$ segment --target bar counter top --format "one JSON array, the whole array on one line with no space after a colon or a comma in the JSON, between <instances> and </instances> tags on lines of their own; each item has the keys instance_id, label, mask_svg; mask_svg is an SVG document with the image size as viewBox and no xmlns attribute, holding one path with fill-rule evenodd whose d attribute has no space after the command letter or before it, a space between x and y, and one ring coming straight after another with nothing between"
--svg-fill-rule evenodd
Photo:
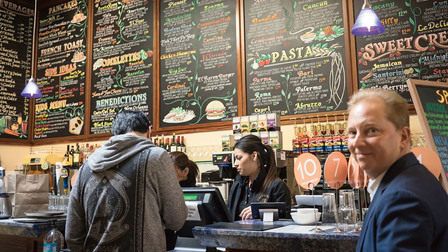
<instances>
[{"instance_id":1,"label":"bar counter top","mask_svg":"<svg viewBox=\"0 0 448 252\"><path fill-rule=\"evenodd\" d=\"M359 233L351 231L349 232L335 233L336 226L328 225L316 225L324 232L315 232L315 225L299 225L290 220L283 220L266 223L259 220L247 220L228 223L217 223L193 228L193 236L198 239L201 244L208 247L223 247L230 251L246 250L269 251L299 251L303 252L310 251L317 251L321 252L328 251L355 251L359 237Z\"/></svg>"},{"instance_id":2,"label":"bar counter top","mask_svg":"<svg viewBox=\"0 0 448 252\"><path fill-rule=\"evenodd\" d=\"M29 218L19 218L17 219L4 219L0 220L0 235L12 235L28 237L36 237L34 238L40 237L42 233L49 231L52 227L53 220L56 220L55 224L57 229L62 232L65 230L65 218L51 219L37 219L38 222L28 222L16 221L19 220L31 219Z\"/></svg>"},{"instance_id":3,"label":"bar counter top","mask_svg":"<svg viewBox=\"0 0 448 252\"><path fill-rule=\"evenodd\" d=\"M0 251L5 252L38 252L43 250L43 240L46 233L53 228L53 220L56 220L55 224L57 229L63 233L64 233L66 220L65 218L38 219L39 222L19 222L26 218L10 219L0 219Z\"/></svg>"}]
</instances>

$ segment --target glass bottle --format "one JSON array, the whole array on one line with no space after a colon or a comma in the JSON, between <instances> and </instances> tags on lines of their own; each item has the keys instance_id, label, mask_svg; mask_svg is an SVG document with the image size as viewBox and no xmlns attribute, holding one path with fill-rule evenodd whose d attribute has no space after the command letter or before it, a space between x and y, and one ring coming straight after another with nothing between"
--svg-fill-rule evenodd
<instances>
[{"instance_id":1,"label":"glass bottle","mask_svg":"<svg viewBox=\"0 0 448 252\"><path fill-rule=\"evenodd\" d=\"M170 144L170 138L166 138L165 141L165 150L168 152L170 152L171 147Z\"/></svg>"},{"instance_id":2,"label":"glass bottle","mask_svg":"<svg viewBox=\"0 0 448 252\"><path fill-rule=\"evenodd\" d=\"M175 134L174 133L172 138L169 152L173 152L177 151L177 146Z\"/></svg>"},{"instance_id":3,"label":"glass bottle","mask_svg":"<svg viewBox=\"0 0 448 252\"><path fill-rule=\"evenodd\" d=\"M299 138L301 147L300 153L308 153L309 151L309 137L307 133L307 128L305 123L304 126L302 128L302 136Z\"/></svg>"},{"instance_id":4,"label":"glass bottle","mask_svg":"<svg viewBox=\"0 0 448 252\"><path fill-rule=\"evenodd\" d=\"M184 136L182 136L181 139L181 151L185 153L186 153L186 146L184 142Z\"/></svg>"},{"instance_id":5,"label":"glass bottle","mask_svg":"<svg viewBox=\"0 0 448 252\"><path fill-rule=\"evenodd\" d=\"M339 133L341 134L342 144L342 149L341 147L342 152L349 152L348 143L348 138L349 138L347 133L345 129L346 129L347 125L347 123L348 122L344 121L343 125L340 130L339 128Z\"/></svg>"},{"instance_id":6,"label":"glass bottle","mask_svg":"<svg viewBox=\"0 0 448 252\"><path fill-rule=\"evenodd\" d=\"M310 127L311 133L311 135L309 139L309 152L315 154L316 152L316 147L317 141L316 143L318 133L316 129L316 125L312 124Z\"/></svg>"},{"instance_id":7,"label":"glass bottle","mask_svg":"<svg viewBox=\"0 0 448 252\"><path fill-rule=\"evenodd\" d=\"M327 123L325 126L327 130L327 132L329 132L325 137L325 145L324 150L327 152L333 152L333 137L335 132L334 129L334 125L327 122Z\"/></svg>"},{"instance_id":8,"label":"glass bottle","mask_svg":"<svg viewBox=\"0 0 448 252\"><path fill-rule=\"evenodd\" d=\"M342 137L339 129L343 128L341 127L343 126L339 123L335 123L336 129L335 133L333 137L333 151L338 152L340 152L342 149Z\"/></svg>"},{"instance_id":9,"label":"glass bottle","mask_svg":"<svg viewBox=\"0 0 448 252\"><path fill-rule=\"evenodd\" d=\"M319 125L321 124L317 125L316 126L315 134L316 136L315 145L315 149L316 153L322 153L324 150L324 137L325 137L327 132L326 131L324 125Z\"/></svg>"}]
</instances>

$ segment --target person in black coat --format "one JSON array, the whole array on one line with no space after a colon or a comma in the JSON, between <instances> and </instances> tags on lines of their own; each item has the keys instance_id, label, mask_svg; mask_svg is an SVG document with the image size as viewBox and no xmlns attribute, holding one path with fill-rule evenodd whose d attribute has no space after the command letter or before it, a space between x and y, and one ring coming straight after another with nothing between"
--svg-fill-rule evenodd
<instances>
[{"instance_id":1,"label":"person in black coat","mask_svg":"<svg viewBox=\"0 0 448 252\"><path fill-rule=\"evenodd\" d=\"M228 199L228 208L234 220L241 220L252 219L251 202L286 202L287 215L289 216L291 207L291 199L289 190L284 182L278 176L275 161L274 153L271 147L262 143L260 138L254 135L248 135L241 138L234 146L235 164L238 174L234 183L231 188Z\"/></svg>"}]
</instances>

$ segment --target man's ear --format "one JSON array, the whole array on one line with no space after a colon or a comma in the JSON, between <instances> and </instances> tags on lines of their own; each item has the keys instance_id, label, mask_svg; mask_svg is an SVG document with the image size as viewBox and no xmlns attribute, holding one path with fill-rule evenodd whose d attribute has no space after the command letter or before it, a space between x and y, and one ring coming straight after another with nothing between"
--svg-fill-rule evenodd
<instances>
[{"instance_id":1,"label":"man's ear","mask_svg":"<svg viewBox=\"0 0 448 252\"><path fill-rule=\"evenodd\" d=\"M406 126L401 129L401 142L400 146L402 149L407 147L410 146L410 128L407 126Z\"/></svg>"}]
</instances>

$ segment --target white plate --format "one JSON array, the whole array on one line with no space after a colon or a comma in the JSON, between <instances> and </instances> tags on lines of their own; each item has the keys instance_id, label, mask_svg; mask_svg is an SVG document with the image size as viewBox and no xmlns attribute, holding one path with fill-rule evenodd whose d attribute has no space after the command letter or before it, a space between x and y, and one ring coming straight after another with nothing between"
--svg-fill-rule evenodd
<instances>
[{"instance_id":1,"label":"white plate","mask_svg":"<svg viewBox=\"0 0 448 252\"><path fill-rule=\"evenodd\" d=\"M168 123L180 123L187 122L191 120L195 117L195 113L191 110L186 110L186 115L183 120L179 121L175 121L174 118L165 119L164 117L163 122Z\"/></svg>"},{"instance_id":2,"label":"white plate","mask_svg":"<svg viewBox=\"0 0 448 252\"><path fill-rule=\"evenodd\" d=\"M23 223L43 223L51 221L48 219L43 219L27 218L17 218L13 219L13 221Z\"/></svg>"},{"instance_id":3,"label":"white plate","mask_svg":"<svg viewBox=\"0 0 448 252\"><path fill-rule=\"evenodd\" d=\"M37 212L25 212L24 214L28 217L50 217L62 215L66 212L63 211L41 211Z\"/></svg>"}]
</instances>

